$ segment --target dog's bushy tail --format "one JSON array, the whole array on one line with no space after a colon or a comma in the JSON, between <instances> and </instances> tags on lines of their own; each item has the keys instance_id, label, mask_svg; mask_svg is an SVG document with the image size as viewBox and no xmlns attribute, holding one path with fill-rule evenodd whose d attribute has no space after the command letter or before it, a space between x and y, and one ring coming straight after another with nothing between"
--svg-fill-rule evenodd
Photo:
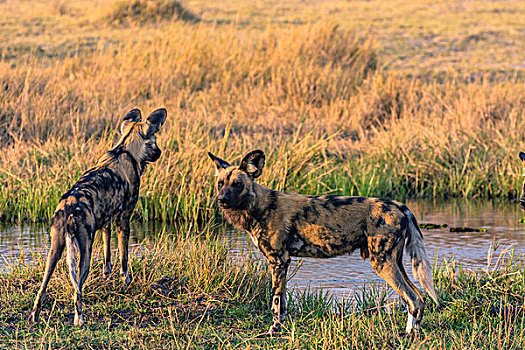
<instances>
[{"instance_id":1,"label":"dog's bushy tail","mask_svg":"<svg viewBox=\"0 0 525 350\"><path fill-rule=\"evenodd\" d=\"M76 293L80 294L79 280L77 270L77 256L79 253L79 247L78 242L76 236L77 230L77 226L75 218L73 214L70 214L66 221L66 231L65 236L67 252L67 263L69 268L70 278Z\"/></svg>"},{"instance_id":2,"label":"dog's bushy tail","mask_svg":"<svg viewBox=\"0 0 525 350\"><path fill-rule=\"evenodd\" d=\"M405 247L411 258L412 262L413 275L417 278L421 285L427 292L437 305L439 303L433 284L432 266L427 256L423 240L423 236L420 230L416 219L410 210L406 209L404 212L408 220L408 231L406 245Z\"/></svg>"}]
</instances>

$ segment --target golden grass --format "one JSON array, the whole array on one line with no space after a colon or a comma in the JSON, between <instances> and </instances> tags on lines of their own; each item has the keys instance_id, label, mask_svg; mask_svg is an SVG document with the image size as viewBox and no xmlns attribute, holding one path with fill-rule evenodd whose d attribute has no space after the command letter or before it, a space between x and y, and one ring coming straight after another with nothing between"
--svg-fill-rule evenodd
<instances>
[{"instance_id":1,"label":"golden grass","mask_svg":"<svg viewBox=\"0 0 525 350\"><path fill-rule=\"evenodd\" d=\"M187 10L183 8L179 1L171 0L158 0L154 1L140 0L134 0L132 1L121 1L116 3L112 12L107 18L110 23L127 24L138 24L152 22L156 22L164 20L174 20L178 19L191 22L198 22L199 18Z\"/></svg>"},{"instance_id":2,"label":"golden grass","mask_svg":"<svg viewBox=\"0 0 525 350\"><path fill-rule=\"evenodd\" d=\"M259 147L269 155L261 182L277 189L310 193L366 194L403 199L406 195L516 196L519 187L517 153L524 146L525 83L514 56L523 57L522 42L508 49L516 55L493 61L490 56L478 57L483 47L473 44L474 63L485 58L495 64L497 69L484 65L470 69L461 60L451 66L448 56L441 50L438 62L412 58L411 60L395 58L404 48L395 32L408 25L405 35L415 40L431 27L444 34L455 32L431 16L447 7L442 2L415 12L420 21L403 22L402 9L413 9L419 5L402 3L387 13L384 3L339 3L319 6L318 16L334 10L329 20L316 21L311 5L298 4L284 16L270 1L257 10L243 1L232 15L233 2L208 5L192 0L182 4L203 20L196 25L178 21L157 22L143 26L116 26L104 20L113 8L100 2L60 5L0 3L0 9L20 10L20 18L3 19L0 45L0 215L4 220L49 218L59 197L119 137L113 133L118 121L127 110L139 106L144 114L162 105L168 109L168 119L159 140L164 156L147 171L137 214L145 219L197 221L214 218L213 170L205 152L210 151L231 161L238 161L243 153ZM465 13L480 12L478 19L486 18L486 11L492 12L490 27L504 20L509 41L517 38L513 33L522 29L512 18L524 10L519 4L512 11L507 3L481 4L476 9L469 3L461 10L446 10L441 16L459 27L457 33L470 33ZM383 13L385 18L400 15L380 35L370 35L360 29L367 15L374 21ZM22 20L33 20L41 24L40 39L32 29L16 38L8 33L22 32ZM495 50L501 43L480 40ZM412 59L417 59L422 69L411 69ZM343 15L354 14L355 26ZM391 34L393 41L388 43L383 36ZM51 38L49 44L43 47L41 41Z\"/></svg>"}]
</instances>

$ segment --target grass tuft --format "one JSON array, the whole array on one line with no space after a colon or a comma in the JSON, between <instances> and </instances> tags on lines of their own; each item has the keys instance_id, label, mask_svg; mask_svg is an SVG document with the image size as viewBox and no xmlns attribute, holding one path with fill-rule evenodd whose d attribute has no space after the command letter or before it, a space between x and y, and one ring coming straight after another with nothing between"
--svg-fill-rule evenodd
<instances>
[{"instance_id":1,"label":"grass tuft","mask_svg":"<svg viewBox=\"0 0 525 350\"><path fill-rule=\"evenodd\" d=\"M181 20L187 22L198 22L201 20L195 15L183 7L179 1L171 0L128 0L124 1L120 1L115 4L111 13L107 18L111 23L126 24L137 24L152 23L169 20Z\"/></svg>"}]
</instances>

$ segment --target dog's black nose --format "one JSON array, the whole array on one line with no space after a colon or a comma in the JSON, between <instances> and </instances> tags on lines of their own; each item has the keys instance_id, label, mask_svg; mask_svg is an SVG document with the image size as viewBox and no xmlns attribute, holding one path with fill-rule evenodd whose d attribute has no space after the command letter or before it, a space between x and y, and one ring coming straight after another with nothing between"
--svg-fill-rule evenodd
<instances>
[{"instance_id":1,"label":"dog's black nose","mask_svg":"<svg viewBox=\"0 0 525 350\"><path fill-rule=\"evenodd\" d=\"M221 205L222 204L228 203L227 202L229 198L227 195L221 195L218 197L218 201Z\"/></svg>"}]
</instances>

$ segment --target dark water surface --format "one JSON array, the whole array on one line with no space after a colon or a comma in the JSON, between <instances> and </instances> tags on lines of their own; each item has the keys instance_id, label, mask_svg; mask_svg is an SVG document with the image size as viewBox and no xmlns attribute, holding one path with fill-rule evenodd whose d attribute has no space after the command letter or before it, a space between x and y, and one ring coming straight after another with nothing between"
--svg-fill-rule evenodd
<instances>
[{"instance_id":1,"label":"dark water surface","mask_svg":"<svg viewBox=\"0 0 525 350\"><path fill-rule=\"evenodd\" d=\"M500 252L513 249L516 257L521 258L525 253L525 224L518 222L523 215L515 203L482 201L464 201L410 200L405 203L414 213L420 223L447 224L447 228L429 230L423 229L427 252L433 263L439 266L453 257L463 268L477 270L487 267L487 258L489 250L495 244L499 247L492 259L493 264L497 259ZM337 298L352 297L353 293L371 285L383 286L384 282L375 274L368 261L362 261L359 252L349 255L345 255L329 259L295 258L290 269L296 272L289 282L289 286L298 290L321 288ZM0 227L0 272L5 271L22 256L25 261L30 262L37 256L45 254L49 243L48 226L14 226ZM163 230L169 232L174 229L160 225L151 225L133 224L130 245L135 248L153 243L159 232ZM230 245L234 256L252 253L263 258L250 241L247 234L233 230L225 229L223 234ZM470 232L460 233L450 232L450 227L461 227L484 228L488 232ZM405 266L410 276L411 272L409 261L405 258Z\"/></svg>"}]
</instances>

